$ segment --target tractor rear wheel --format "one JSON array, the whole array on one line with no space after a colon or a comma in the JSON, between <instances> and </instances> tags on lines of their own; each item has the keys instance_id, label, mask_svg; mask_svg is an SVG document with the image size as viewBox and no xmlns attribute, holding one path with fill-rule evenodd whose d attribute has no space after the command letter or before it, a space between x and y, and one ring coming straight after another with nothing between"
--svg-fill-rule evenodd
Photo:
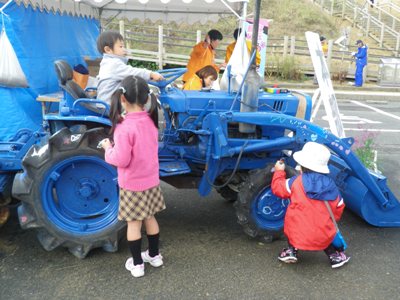
<instances>
[{"instance_id":1,"label":"tractor rear wheel","mask_svg":"<svg viewBox=\"0 0 400 300\"><path fill-rule=\"evenodd\" d=\"M238 195L238 200L234 204L238 221L238 223L242 226L245 233L253 238L258 237L265 242L271 242L275 239L281 237L286 209L289 203L289 199L283 199L279 198L273 194L270 187L273 173L270 172L273 166L272 164L263 169L259 169L249 172L249 175L243 184ZM289 177L295 174L293 169L286 167L286 171Z\"/></svg>"},{"instance_id":2,"label":"tractor rear wheel","mask_svg":"<svg viewBox=\"0 0 400 300\"><path fill-rule=\"evenodd\" d=\"M237 199L238 193L234 190L229 187L230 186L224 186L226 187L218 188L216 189L219 194L227 201L232 203L236 201L237 201Z\"/></svg>"},{"instance_id":3,"label":"tractor rear wheel","mask_svg":"<svg viewBox=\"0 0 400 300\"><path fill-rule=\"evenodd\" d=\"M229 202L233 203L233 202L237 201L239 188L240 186L247 176L247 173L243 172L237 172L233 178L229 178L231 174L224 175L217 178L216 183L217 185L216 190L223 198ZM227 185L226 183L229 179L229 183Z\"/></svg>"},{"instance_id":4,"label":"tractor rear wheel","mask_svg":"<svg viewBox=\"0 0 400 300\"><path fill-rule=\"evenodd\" d=\"M13 196L23 201L18 210L19 220L22 228L37 228L39 241L45 249L49 251L61 246L68 248L70 252L79 258L84 258L91 249L100 247L109 252L117 251L120 234L125 224L117 220L118 204L118 197L117 174L116 169L104 161L104 152L97 148L97 143L106 136L103 128L86 130L85 126L80 125L73 128L64 128L57 132L49 138L48 143L41 147L35 145L29 150L22 163L24 172L16 175L13 186Z\"/></svg>"}]
</instances>

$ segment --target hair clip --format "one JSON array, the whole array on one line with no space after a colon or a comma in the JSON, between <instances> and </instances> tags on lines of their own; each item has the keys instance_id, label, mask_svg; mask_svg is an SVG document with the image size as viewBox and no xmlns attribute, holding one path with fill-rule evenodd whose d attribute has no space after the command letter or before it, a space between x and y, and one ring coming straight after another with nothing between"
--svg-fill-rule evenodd
<instances>
[{"instance_id":1,"label":"hair clip","mask_svg":"<svg viewBox=\"0 0 400 300\"><path fill-rule=\"evenodd\" d=\"M150 89L149 93L148 94L149 96L153 94L153 90Z\"/></svg>"},{"instance_id":2,"label":"hair clip","mask_svg":"<svg viewBox=\"0 0 400 300\"><path fill-rule=\"evenodd\" d=\"M122 86L121 87L120 85L119 90L121 90L124 95L126 92L125 88Z\"/></svg>"}]
</instances>

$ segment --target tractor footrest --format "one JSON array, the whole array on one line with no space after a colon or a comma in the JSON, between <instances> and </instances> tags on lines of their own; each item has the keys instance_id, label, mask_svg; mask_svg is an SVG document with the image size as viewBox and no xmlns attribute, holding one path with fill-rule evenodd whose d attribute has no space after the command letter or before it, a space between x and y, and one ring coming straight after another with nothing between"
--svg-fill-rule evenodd
<instances>
[{"instance_id":1,"label":"tractor footrest","mask_svg":"<svg viewBox=\"0 0 400 300\"><path fill-rule=\"evenodd\" d=\"M184 160L176 160L174 161L160 162L159 165L160 173L160 177L171 176L182 174L191 173L191 169L190 168Z\"/></svg>"}]
</instances>

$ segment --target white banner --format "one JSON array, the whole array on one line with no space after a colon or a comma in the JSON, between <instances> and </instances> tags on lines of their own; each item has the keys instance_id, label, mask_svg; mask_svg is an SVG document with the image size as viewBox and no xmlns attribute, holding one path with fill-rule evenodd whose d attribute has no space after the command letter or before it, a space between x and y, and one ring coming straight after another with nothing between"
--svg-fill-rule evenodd
<instances>
[{"instance_id":1,"label":"white banner","mask_svg":"<svg viewBox=\"0 0 400 300\"><path fill-rule=\"evenodd\" d=\"M227 90L229 85L228 74L228 66L231 66L231 91L238 91L241 83L243 81L244 75L248 66L250 58L246 43L245 33L247 29L249 24L246 22L243 23L243 29L238 38L235 47L227 65L223 74L220 81L220 86L221 90Z\"/></svg>"},{"instance_id":2,"label":"white banner","mask_svg":"<svg viewBox=\"0 0 400 300\"><path fill-rule=\"evenodd\" d=\"M331 132L335 135L341 138L345 138L345 134L339 111L335 94L333 88L328 68L325 57L322 50L320 39L318 34L313 32L307 32L305 33L315 73L319 85L320 95L324 104L325 110L327 115L330 128Z\"/></svg>"}]
</instances>

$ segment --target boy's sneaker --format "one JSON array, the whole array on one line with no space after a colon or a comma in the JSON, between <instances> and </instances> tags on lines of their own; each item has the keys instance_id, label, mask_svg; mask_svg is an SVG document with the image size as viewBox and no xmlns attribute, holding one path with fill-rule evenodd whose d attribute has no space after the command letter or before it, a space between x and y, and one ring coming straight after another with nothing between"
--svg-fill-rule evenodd
<instances>
[{"instance_id":1,"label":"boy's sneaker","mask_svg":"<svg viewBox=\"0 0 400 300\"><path fill-rule=\"evenodd\" d=\"M131 257L129 258L128 258L125 264L125 268L129 271L131 272L132 276L137 277L135 278L144 276L144 263L139 265L134 265L133 262L133 258Z\"/></svg>"},{"instance_id":2,"label":"boy's sneaker","mask_svg":"<svg viewBox=\"0 0 400 300\"><path fill-rule=\"evenodd\" d=\"M332 254L329 256L332 269L333 268L338 268L344 265L345 264L349 261L351 257L346 255L344 252L337 252L333 254Z\"/></svg>"},{"instance_id":3,"label":"boy's sneaker","mask_svg":"<svg viewBox=\"0 0 400 300\"><path fill-rule=\"evenodd\" d=\"M150 256L148 250L145 251L140 253L144 262L149 263L150 263L151 266L155 267L159 267L163 265L163 257L159 254L153 257Z\"/></svg>"},{"instance_id":4,"label":"boy's sneaker","mask_svg":"<svg viewBox=\"0 0 400 300\"><path fill-rule=\"evenodd\" d=\"M297 250L293 248L289 247L290 248L284 248L278 257L279 260L286 263L296 263L297 261Z\"/></svg>"}]
</instances>

